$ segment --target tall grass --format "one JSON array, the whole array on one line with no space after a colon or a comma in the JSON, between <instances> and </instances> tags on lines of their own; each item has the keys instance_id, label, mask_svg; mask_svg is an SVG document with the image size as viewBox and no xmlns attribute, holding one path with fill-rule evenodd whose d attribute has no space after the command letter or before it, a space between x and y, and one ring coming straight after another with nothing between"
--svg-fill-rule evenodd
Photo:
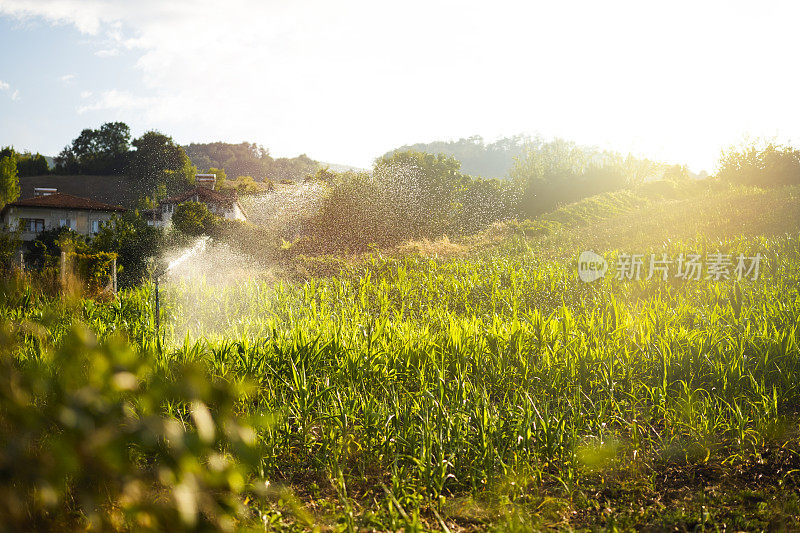
<instances>
[{"instance_id":1,"label":"tall grass","mask_svg":"<svg viewBox=\"0 0 800 533\"><path fill-rule=\"evenodd\" d=\"M618 281L608 278L590 285L578 281L574 265L542 258L536 249L515 240L492 253L448 260L372 257L333 276L299 283L248 282L215 288L197 282L170 285L163 296L163 338L158 348L163 364L201 362L215 379L255 381L257 387L239 400L239 412L269 420L258 432L259 467L251 474L295 487L307 501L317 498L319 487L330 487L331 513L317 512L320 521L339 517L342 527L419 528L425 516L447 521L459 513L447 504L455 498L503 495L509 501L531 501L541 494L556 495L575 508L587 483L614 471L651 480L651 473L691 465L739 465L764 460L769 449L796 448L800 383L800 236L784 236L692 240L651 244L648 249L623 251L762 253L765 257L761 279L754 281ZM22 291L2 303L0 316L20 323L55 316L47 334L30 334L20 360L35 359L43 344L56 344L73 319L84 321L102 338L121 331L141 350L154 351L152 286L124 292L113 303L52 301ZM264 502L254 503L267 518L275 509ZM783 472L782 482L795 483L795 473Z\"/></svg>"}]
</instances>

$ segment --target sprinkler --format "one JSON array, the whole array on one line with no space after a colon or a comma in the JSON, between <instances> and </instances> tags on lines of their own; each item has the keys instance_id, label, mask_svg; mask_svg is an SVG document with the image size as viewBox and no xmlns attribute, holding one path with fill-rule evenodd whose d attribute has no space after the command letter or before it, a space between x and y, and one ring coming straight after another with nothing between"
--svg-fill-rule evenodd
<instances>
[{"instance_id":1,"label":"sprinkler","mask_svg":"<svg viewBox=\"0 0 800 533\"><path fill-rule=\"evenodd\" d=\"M170 262L165 266L157 266L151 276L154 282L154 286L155 292L154 296L155 310L154 322L156 339L160 347L159 327L160 329L160 311L159 278L167 274L173 269L183 263L190 258L204 251L209 237L203 236L190 248L185 251L176 259Z\"/></svg>"},{"instance_id":2,"label":"sprinkler","mask_svg":"<svg viewBox=\"0 0 800 533\"><path fill-rule=\"evenodd\" d=\"M168 267L162 267L155 272L152 276L154 284L154 321L155 337L160 348L160 339L159 335L160 321L160 311L159 278L168 272Z\"/></svg>"}]
</instances>

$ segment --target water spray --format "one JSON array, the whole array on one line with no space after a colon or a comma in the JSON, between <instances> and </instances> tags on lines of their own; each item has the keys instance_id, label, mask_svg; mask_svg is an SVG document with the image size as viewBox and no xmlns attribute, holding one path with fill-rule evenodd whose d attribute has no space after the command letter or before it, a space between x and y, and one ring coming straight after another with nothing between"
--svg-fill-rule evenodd
<instances>
[{"instance_id":1,"label":"water spray","mask_svg":"<svg viewBox=\"0 0 800 533\"><path fill-rule=\"evenodd\" d=\"M154 283L154 293L155 314L154 318L155 334L157 341L159 340L160 316L159 278L167 274L173 269L177 267L189 259L201 253L205 250L209 236L202 236L196 243L177 258L171 261L165 266L156 269L152 276Z\"/></svg>"}]
</instances>

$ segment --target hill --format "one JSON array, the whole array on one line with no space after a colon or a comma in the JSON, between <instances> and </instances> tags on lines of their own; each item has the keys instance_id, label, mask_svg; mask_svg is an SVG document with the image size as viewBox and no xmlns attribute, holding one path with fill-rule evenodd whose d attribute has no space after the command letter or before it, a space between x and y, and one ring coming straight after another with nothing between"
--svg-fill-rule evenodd
<instances>
[{"instance_id":1,"label":"hill","mask_svg":"<svg viewBox=\"0 0 800 533\"><path fill-rule=\"evenodd\" d=\"M219 142L210 143L193 143L182 147L191 161L201 172L210 168L223 168L230 180L240 176L250 176L259 181L267 179L274 181L286 179L294 180L301 179L307 175L315 173L320 164L304 154L293 158L273 158L269 153L268 149L254 143L243 142L238 144Z\"/></svg>"},{"instance_id":2,"label":"hill","mask_svg":"<svg viewBox=\"0 0 800 533\"><path fill-rule=\"evenodd\" d=\"M393 249L397 256L414 255L443 258L491 256L498 254L525 255L573 266L578 254L585 250L612 254L618 251L645 254L667 247L683 246L687 248L706 249L710 242L726 242L738 239L763 240L768 241L788 235L800 235L800 186L763 189L751 187L730 187L711 180L700 180L686 183L679 187L664 181L646 183L634 189L596 195L564 206L529 220L522 221L512 220L498 223L477 234L453 240L448 239L411 241Z\"/></svg>"},{"instance_id":3,"label":"hill","mask_svg":"<svg viewBox=\"0 0 800 533\"><path fill-rule=\"evenodd\" d=\"M470 175L491 178L502 178L507 177L515 158L521 155L526 144L531 139L523 135L511 136L513 137L502 138L487 144L482 137L476 136L460 139L456 141L438 141L402 146L385 154L387 156L400 151L412 150L431 153L441 153L453 156L461 163L461 171Z\"/></svg>"}]
</instances>

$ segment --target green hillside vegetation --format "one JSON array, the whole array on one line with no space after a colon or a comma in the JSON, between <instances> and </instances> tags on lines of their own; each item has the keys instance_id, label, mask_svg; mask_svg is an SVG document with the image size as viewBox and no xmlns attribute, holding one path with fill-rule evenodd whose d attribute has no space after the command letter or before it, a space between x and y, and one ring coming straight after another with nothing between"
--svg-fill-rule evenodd
<instances>
[{"instance_id":1,"label":"green hillside vegetation","mask_svg":"<svg viewBox=\"0 0 800 533\"><path fill-rule=\"evenodd\" d=\"M218 142L211 143L193 143L183 147L193 164L200 169L218 168L223 169L231 179L243 176L251 176L257 181L301 180L308 175L316 172L320 164L303 154L293 158L273 158L263 146L245 142L237 144Z\"/></svg>"},{"instance_id":2,"label":"green hillside vegetation","mask_svg":"<svg viewBox=\"0 0 800 533\"><path fill-rule=\"evenodd\" d=\"M12 147L0 148L0 160L6 157L11 157L15 160L19 177L24 177L42 175L47 175L50 171L50 167L46 157L38 153L34 154L28 151L19 153Z\"/></svg>"},{"instance_id":3,"label":"green hillside vegetation","mask_svg":"<svg viewBox=\"0 0 800 533\"><path fill-rule=\"evenodd\" d=\"M573 150L577 155L598 161L609 156L618 157L622 156L587 146L579 146L561 139L550 141L541 138L524 135L514 135L488 143L480 136L459 139L458 141L437 141L403 146L386 153L381 157L386 158L400 152L413 151L450 156L461 163L461 171L468 175L487 178L506 178L515 176L530 158L531 153L552 151L553 148ZM675 166L629 156L625 160L628 172L635 182L666 177L676 174ZM705 178L707 174L695 175L678 165L678 172L692 178Z\"/></svg>"},{"instance_id":4,"label":"green hillside vegetation","mask_svg":"<svg viewBox=\"0 0 800 533\"><path fill-rule=\"evenodd\" d=\"M482 236L467 238L475 246L484 247L486 236L498 235L503 239L514 233L536 238L540 251L550 253L561 251L560 258L570 257L576 249L612 250L621 243L627 243L633 248L645 251L656 244L697 239L722 240L735 236L753 237L764 236L771 237L797 233L800 229L800 186L766 189L742 186L729 186L718 183L700 181L677 187L668 183L654 183L630 190L604 194L582 200L525 222L508 222L489 229ZM657 186L663 191L654 192Z\"/></svg>"},{"instance_id":5,"label":"green hillside vegetation","mask_svg":"<svg viewBox=\"0 0 800 533\"><path fill-rule=\"evenodd\" d=\"M152 284L129 289L110 302L48 297L22 279L5 282L0 305L4 337L0 383L0 471L5 472L0 520L19 529L75 528L192 530L202 528L447 530L642 529L794 529L800 518L798 439L800 396L800 188L794 186L765 189L710 181L684 184L656 183L596 195L542 214L527 222L499 221L484 231L449 241L460 253L410 252L401 245L341 261L335 274L296 281L238 281L215 287L195 281L170 284L162 295L161 337L154 335ZM582 249L592 249L610 260L622 253L763 255L760 279L619 281L611 276L591 284L577 280L575 259ZM27 467L43 457L47 468Z\"/></svg>"},{"instance_id":6,"label":"green hillside vegetation","mask_svg":"<svg viewBox=\"0 0 800 533\"><path fill-rule=\"evenodd\" d=\"M453 157L461 163L461 169L465 174L489 178L502 178L507 177L514 163L514 159L523 155L526 145L532 140L528 137L523 135L508 137L488 143L480 136L474 136L453 141L437 141L429 143L419 143L411 145L405 145L387 153L382 157L389 157L395 152L414 151L448 155Z\"/></svg>"}]
</instances>

